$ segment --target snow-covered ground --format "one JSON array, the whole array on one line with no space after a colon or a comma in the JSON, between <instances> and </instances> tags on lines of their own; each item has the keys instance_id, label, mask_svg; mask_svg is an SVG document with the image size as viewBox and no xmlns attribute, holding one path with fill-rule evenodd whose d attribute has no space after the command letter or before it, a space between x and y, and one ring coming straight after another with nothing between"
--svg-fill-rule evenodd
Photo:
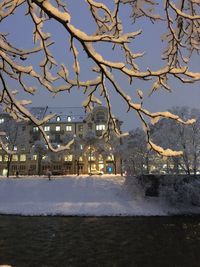
<instances>
[{"instance_id":1,"label":"snow-covered ground","mask_svg":"<svg viewBox=\"0 0 200 267\"><path fill-rule=\"evenodd\" d=\"M177 214L181 212L179 210L170 208L162 202L159 198L147 197L143 197L137 191L130 193L124 185L125 178L118 176L94 176L90 177L86 176L75 176L61 177L53 178L50 182L46 177L4 178L0 178L0 214L42 215L69 215L102 216L115 216L119 215L124 216L141 215L145 216L154 215L161 215ZM196 208L191 212L200 213L200 208ZM182 213L188 213L192 210L182 210Z\"/></svg>"}]
</instances>

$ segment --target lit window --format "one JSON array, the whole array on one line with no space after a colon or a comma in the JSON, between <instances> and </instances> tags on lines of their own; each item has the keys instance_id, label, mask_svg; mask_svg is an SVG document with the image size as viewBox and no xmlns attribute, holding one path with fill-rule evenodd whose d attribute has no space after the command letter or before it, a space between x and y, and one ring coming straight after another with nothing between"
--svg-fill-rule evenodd
<instances>
[{"instance_id":1,"label":"lit window","mask_svg":"<svg viewBox=\"0 0 200 267\"><path fill-rule=\"evenodd\" d=\"M66 127L66 131L72 131L72 126L71 125L67 125Z\"/></svg>"},{"instance_id":2,"label":"lit window","mask_svg":"<svg viewBox=\"0 0 200 267\"><path fill-rule=\"evenodd\" d=\"M45 126L44 129L45 132L50 131L50 126Z\"/></svg>"},{"instance_id":3,"label":"lit window","mask_svg":"<svg viewBox=\"0 0 200 267\"><path fill-rule=\"evenodd\" d=\"M4 161L7 162L8 160L8 155L4 155Z\"/></svg>"},{"instance_id":4,"label":"lit window","mask_svg":"<svg viewBox=\"0 0 200 267\"><path fill-rule=\"evenodd\" d=\"M12 158L13 163L14 162L18 161L18 155L13 155Z\"/></svg>"},{"instance_id":5,"label":"lit window","mask_svg":"<svg viewBox=\"0 0 200 267\"><path fill-rule=\"evenodd\" d=\"M48 134L47 137L48 141L50 138L50 136Z\"/></svg>"},{"instance_id":6,"label":"lit window","mask_svg":"<svg viewBox=\"0 0 200 267\"><path fill-rule=\"evenodd\" d=\"M83 162L81 161L83 161L83 157L81 155L79 158L79 161Z\"/></svg>"},{"instance_id":7,"label":"lit window","mask_svg":"<svg viewBox=\"0 0 200 267\"><path fill-rule=\"evenodd\" d=\"M58 116L56 119L57 122L61 121L61 118Z\"/></svg>"},{"instance_id":8,"label":"lit window","mask_svg":"<svg viewBox=\"0 0 200 267\"><path fill-rule=\"evenodd\" d=\"M33 155L32 158L32 160L37 160L37 155Z\"/></svg>"},{"instance_id":9,"label":"lit window","mask_svg":"<svg viewBox=\"0 0 200 267\"><path fill-rule=\"evenodd\" d=\"M33 132L38 132L39 130L39 128L37 127L33 127Z\"/></svg>"},{"instance_id":10,"label":"lit window","mask_svg":"<svg viewBox=\"0 0 200 267\"><path fill-rule=\"evenodd\" d=\"M103 124L98 124L100 125L96 125L96 130L101 130L99 131L105 130L105 125Z\"/></svg>"},{"instance_id":11,"label":"lit window","mask_svg":"<svg viewBox=\"0 0 200 267\"><path fill-rule=\"evenodd\" d=\"M56 126L56 131L60 131L60 126Z\"/></svg>"},{"instance_id":12,"label":"lit window","mask_svg":"<svg viewBox=\"0 0 200 267\"><path fill-rule=\"evenodd\" d=\"M0 118L0 124L4 123L5 119L4 121L4 118Z\"/></svg>"},{"instance_id":13,"label":"lit window","mask_svg":"<svg viewBox=\"0 0 200 267\"><path fill-rule=\"evenodd\" d=\"M79 125L78 128L79 132L82 132L83 130L83 125Z\"/></svg>"},{"instance_id":14,"label":"lit window","mask_svg":"<svg viewBox=\"0 0 200 267\"><path fill-rule=\"evenodd\" d=\"M25 162L26 160L26 155L25 154L21 154L20 157L20 161Z\"/></svg>"},{"instance_id":15,"label":"lit window","mask_svg":"<svg viewBox=\"0 0 200 267\"><path fill-rule=\"evenodd\" d=\"M13 150L16 151L17 151L17 146L14 146Z\"/></svg>"},{"instance_id":16,"label":"lit window","mask_svg":"<svg viewBox=\"0 0 200 267\"><path fill-rule=\"evenodd\" d=\"M21 171L26 169L26 166L22 165L20 165L19 168Z\"/></svg>"},{"instance_id":17,"label":"lit window","mask_svg":"<svg viewBox=\"0 0 200 267\"><path fill-rule=\"evenodd\" d=\"M114 156L113 155L109 155L107 158L108 161L113 161L114 160Z\"/></svg>"},{"instance_id":18,"label":"lit window","mask_svg":"<svg viewBox=\"0 0 200 267\"><path fill-rule=\"evenodd\" d=\"M96 158L93 156L89 156L88 159L88 161L95 161Z\"/></svg>"},{"instance_id":19,"label":"lit window","mask_svg":"<svg viewBox=\"0 0 200 267\"><path fill-rule=\"evenodd\" d=\"M90 168L91 168L92 171L95 171L96 169L96 164L92 163L94 164L89 165L91 166L89 167L88 168L88 172L90 172Z\"/></svg>"},{"instance_id":20,"label":"lit window","mask_svg":"<svg viewBox=\"0 0 200 267\"><path fill-rule=\"evenodd\" d=\"M42 156L42 160L44 160L48 157L45 155L44 155Z\"/></svg>"},{"instance_id":21,"label":"lit window","mask_svg":"<svg viewBox=\"0 0 200 267\"><path fill-rule=\"evenodd\" d=\"M2 159L2 155L0 155L0 161L4 160Z\"/></svg>"},{"instance_id":22,"label":"lit window","mask_svg":"<svg viewBox=\"0 0 200 267\"><path fill-rule=\"evenodd\" d=\"M80 145L80 149L83 150L83 145Z\"/></svg>"},{"instance_id":23,"label":"lit window","mask_svg":"<svg viewBox=\"0 0 200 267\"><path fill-rule=\"evenodd\" d=\"M70 122L71 122L72 118L71 120L71 116L67 116L67 121Z\"/></svg>"},{"instance_id":24,"label":"lit window","mask_svg":"<svg viewBox=\"0 0 200 267\"><path fill-rule=\"evenodd\" d=\"M64 157L64 161L72 161L72 155L70 154L71 155L67 155Z\"/></svg>"}]
</instances>

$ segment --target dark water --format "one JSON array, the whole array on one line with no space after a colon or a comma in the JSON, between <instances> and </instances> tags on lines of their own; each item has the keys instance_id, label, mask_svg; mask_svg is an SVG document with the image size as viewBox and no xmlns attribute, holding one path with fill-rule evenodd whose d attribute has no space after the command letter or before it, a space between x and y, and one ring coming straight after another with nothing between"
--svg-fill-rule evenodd
<instances>
[{"instance_id":1,"label":"dark water","mask_svg":"<svg viewBox=\"0 0 200 267\"><path fill-rule=\"evenodd\" d=\"M0 264L8 264L12 266L67 266L120 266L127 267L131 266L164 267L181 267L200 266L200 217L110 217L93 218L67 217L30 217L0 216Z\"/></svg>"}]
</instances>

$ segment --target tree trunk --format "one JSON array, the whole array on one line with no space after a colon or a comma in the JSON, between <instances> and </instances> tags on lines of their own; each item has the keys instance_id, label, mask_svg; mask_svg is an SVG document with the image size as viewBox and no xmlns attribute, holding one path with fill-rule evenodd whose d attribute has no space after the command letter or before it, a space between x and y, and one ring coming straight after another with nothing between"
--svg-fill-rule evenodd
<instances>
[{"instance_id":1,"label":"tree trunk","mask_svg":"<svg viewBox=\"0 0 200 267\"><path fill-rule=\"evenodd\" d=\"M79 176L79 160L77 160L77 176Z\"/></svg>"},{"instance_id":2,"label":"tree trunk","mask_svg":"<svg viewBox=\"0 0 200 267\"><path fill-rule=\"evenodd\" d=\"M91 175L91 144L90 146L90 154L89 161L90 173Z\"/></svg>"},{"instance_id":3,"label":"tree trunk","mask_svg":"<svg viewBox=\"0 0 200 267\"><path fill-rule=\"evenodd\" d=\"M115 176L117 174L116 161L115 155L114 157L114 170Z\"/></svg>"},{"instance_id":4,"label":"tree trunk","mask_svg":"<svg viewBox=\"0 0 200 267\"><path fill-rule=\"evenodd\" d=\"M41 173L41 167L42 157L40 156L38 156L38 174L40 177Z\"/></svg>"},{"instance_id":5,"label":"tree trunk","mask_svg":"<svg viewBox=\"0 0 200 267\"><path fill-rule=\"evenodd\" d=\"M10 168L12 160L12 155L8 155L7 169L7 179L9 177L10 173Z\"/></svg>"},{"instance_id":6,"label":"tree trunk","mask_svg":"<svg viewBox=\"0 0 200 267\"><path fill-rule=\"evenodd\" d=\"M123 168L122 165L123 167L123 162L121 158L120 159L120 172L122 177L123 175Z\"/></svg>"},{"instance_id":7,"label":"tree trunk","mask_svg":"<svg viewBox=\"0 0 200 267\"><path fill-rule=\"evenodd\" d=\"M197 169L197 156L195 152L194 154L194 158L193 165L193 169L194 175L196 175Z\"/></svg>"},{"instance_id":8,"label":"tree trunk","mask_svg":"<svg viewBox=\"0 0 200 267\"><path fill-rule=\"evenodd\" d=\"M146 165L146 174L149 174L149 153L148 153L145 159Z\"/></svg>"}]
</instances>

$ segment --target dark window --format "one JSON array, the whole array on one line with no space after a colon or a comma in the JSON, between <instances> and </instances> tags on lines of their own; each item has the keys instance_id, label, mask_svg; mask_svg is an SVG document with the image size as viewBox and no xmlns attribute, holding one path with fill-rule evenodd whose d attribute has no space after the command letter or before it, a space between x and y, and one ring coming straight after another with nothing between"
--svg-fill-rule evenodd
<instances>
[{"instance_id":1,"label":"dark window","mask_svg":"<svg viewBox=\"0 0 200 267\"><path fill-rule=\"evenodd\" d=\"M55 134L55 142L61 142L60 134Z\"/></svg>"},{"instance_id":2,"label":"dark window","mask_svg":"<svg viewBox=\"0 0 200 267\"><path fill-rule=\"evenodd\" d=\"M16 165L12 165L12 170L17 170L17 166Z\"/></svg>"},{"instance_id":3,"label":"dark window","mask_svg":"<svg viewBox=\"0 0 200 267\"><path fill-rule=\"evenodd\" d=\"M105 121L105 113L100 111L100 113L99 111L96 115L96 120L99 121Z\"/></svg>"},{"instance_id":4,"label":"dark window","mask_svg":"<svg viewBox=\"0 0 200 267\"><path fill-rule=\"evenodd\" d=\"M88 123L88 129L91 130L92 130L92 123Z\"/></svg>"},{"instance_id":5,"label":"dark window","mask_svg":"<svg viewBox=\"0 0 200 267\"><path fill-rule=\"evenodd\" d=\"M25 170L26 169L25 165L20 165L20 170Z\"/></svg>"}]
</instances>

